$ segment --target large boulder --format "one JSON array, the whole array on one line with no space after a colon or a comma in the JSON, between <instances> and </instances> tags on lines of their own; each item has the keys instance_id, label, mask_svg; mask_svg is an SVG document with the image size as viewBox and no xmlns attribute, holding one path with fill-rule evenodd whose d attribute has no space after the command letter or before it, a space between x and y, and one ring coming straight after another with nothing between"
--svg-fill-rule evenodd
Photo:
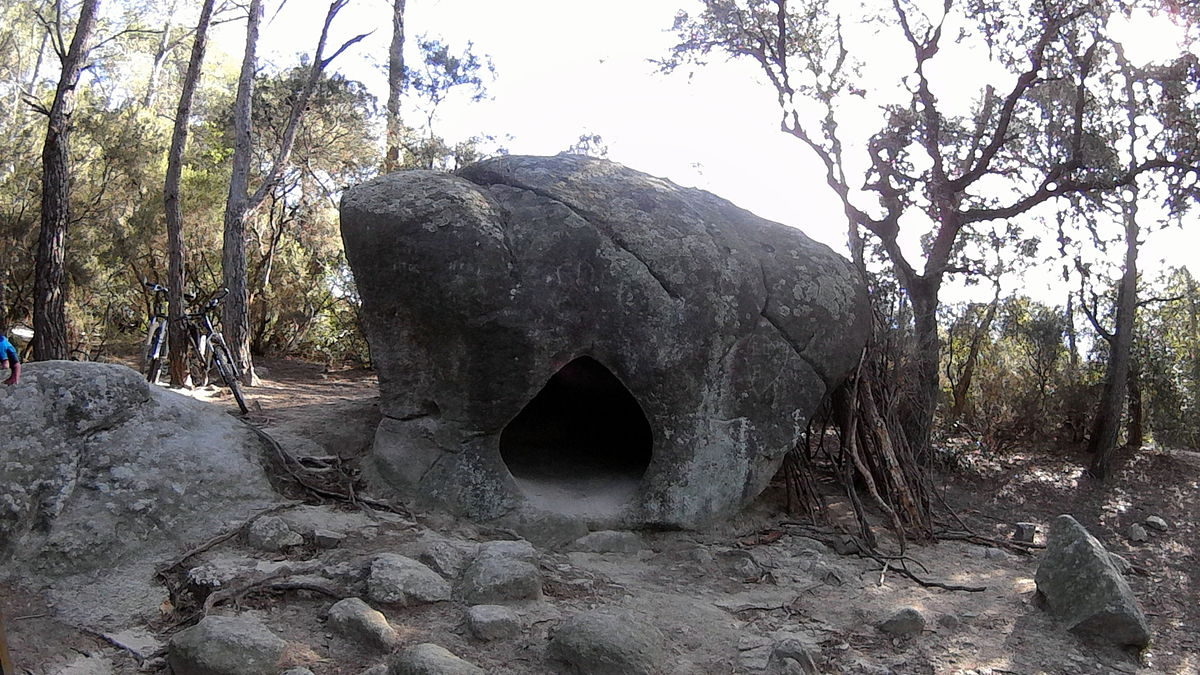
<instances>
[{"instance_id":1,"label":"large boulder","mask_svg":"<svg viewBox=\"0 0 1200 675\"><path fill-rule=\"evenodd\" d=\"M604 160L562 154L556 157L511 156L487 160L450 175L424 171L389 174L346 191L341 204L342 236L363 304L365 327L380 380L382 416L371 455L376 478L410 495L432 499L475 519L497 518L519 507L548 481L594 475L603 490L608 472L633 465L632 488L611 492L609 522L694 527L740 508L763 489L829 389L839 383L857 359L869 329L865 289L848 261L798 230L761 219L707 192L682 187ZM568 511L588 502L565 488L549 504ZM576 464L538 472L574 453Z\"/></svg>"},{"instance_id":2,"label":"large boulder","mask_svg":"<svg viewBox=\"0 0 1200 675\"><path fill-rule=\"evenodd\" d=\"M85 623L100 620L87 612L103 612L107 623L157 608L162 588L153 582L153 568L278 501L259 462L262 441L246 425L216 407L146 383L144 378L124 365L51 361L26 364L19 385L0 388L0 547L0 576L49 589L60 607Z\"/></svg>"},{"instance_id":3,"label":"large boulder","mask_svg":"<svg viewBox=\"0 0 1200 675\"><path fill-rule=\"evenodd\" d=\"M1035 583L1049 610L1073 632L1115 643L1121 646L1145 647L1151 638L1149 625L1128 583L1116 568L1102 544L1070 515L1060 515L1053 521L1047 540L1046 549L1035 575Z\"/></svg>"}]
</instances>

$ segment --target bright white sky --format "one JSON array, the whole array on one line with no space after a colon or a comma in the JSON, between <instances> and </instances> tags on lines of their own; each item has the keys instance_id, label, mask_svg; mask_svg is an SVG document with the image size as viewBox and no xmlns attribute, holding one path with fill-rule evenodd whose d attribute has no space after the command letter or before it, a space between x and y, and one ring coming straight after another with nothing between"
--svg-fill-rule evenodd
<instances>
[{"instance_id":1,"label":"bright white sky","mask_svg":"<svg viewBox=\"0 0 1200 675\"><path fill-rule=\"evenodd\" d=\"M497 72L486 102L448 101L438 116L437 131L451 140L484 132L496 135L512 154L554 154L573 144L583 132L601 134L613 160L682 185L704 188L764 217L797 227L844 253L846 225L838 203L824 183L822 167L799 142L780 132L774 93L749 63L715 63L690 75L683 69L670 76L659 74L648 59L665 57L674 40L669 30L677 8L695 3L658 0L504 0L408 0L406 22L410 66L416 63L415 35L430 34L459 49L470 40L477 54L490 56ZM390 0L352 0L336 21L332 45L373 28L376 32L335 61L334 69L367 83L382 101L386 98L385 66L391 33ZM317 0L292 0L274 17L275 3L269 1L260 54L263 61L281 67L294 64L297 52L312 51L327 4ZM1143 269L1154 270L1163 258L1175 266L1191 262L1192 273L1200 275L1200 266L1190 260L1200 248L1200 217L1192 215L1182 231L1176 227L1150 235L1142 255ZM1160 21L1134 23L1126 43L1134 61L1168 57L1179 50L1180 31ZM1007 280L1005 291L1024 284L1023 291L1047 302L1062 303L1064 291L1044 274L1029 274L1024 280ZM217 42L236 55L244 38L244 23L225 28ZM967 56L948 60L968 69L987 67ZM966 297L948 288L947 301ZM893 64L904 59L881 58L880 63Z\"/></svg>"}]
</instances>

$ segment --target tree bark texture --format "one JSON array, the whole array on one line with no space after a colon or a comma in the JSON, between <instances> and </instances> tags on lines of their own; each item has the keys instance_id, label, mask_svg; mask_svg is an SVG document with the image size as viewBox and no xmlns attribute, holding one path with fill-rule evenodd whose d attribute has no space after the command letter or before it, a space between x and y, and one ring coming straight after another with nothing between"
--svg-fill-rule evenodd
<instances>
[{"instance_id":1,"label":"tree bark texture","mask_svg":"<svg viewBox=\"0 0 1200 675\"><path fill-rule=\"evenodd\" d=\"M400 165L400 140L402 128L402 120L400 112L401 95L404 85L404 57L403 52L405 39L404 18L406 0L393 0L393 33L389 49L388 74L389 95L386 106L387 114L387 143L384 168L386 173L397 170Z\"/></svg>"},{"instance_id":2,"label":"tree bark texture","mask_svg":"<svg viewBox=\"0 0 1200 675\"><path fill-rule=\"evenodd\" d=\"M191 54L176 112L164 186L164 204L168 243L169 335L169 373L171 385L176 387L185 385L188 374L186 364L188 341L185 319L185 303L184 292L186 280L184 265L184 249L179 191L184 149L186 145L193 98L199 81L207 43L208 32L215 0L204 0L195 35Z\"/></svg>"},{"instance_id":3,"label":"tree bark texture","mask_svg":"<svg viewBox=\"0 0 1200 675\"><path fill-rule=\"evenodd\" d=\"M66 240L70 219L69 135L74 97L87 51L87 43L94 28L99 0L84 0L71 44L62 60L62 70L48 117L47 131L42 154L43 166L41 223L36 260L33 321L34 325L33 356L35 360L64 359L69 356L65 310L65 272L64 267Z\"/></svg>"},{"instance_id":4,"label":"tree bark texture","mask_svg":"<svg viewBox=\"0 0 1200 675\"><path fill-rule=\"evenodd\" d=\"M246 275L245 219L249 210L248 186L251 151L250 121L253 80L256 67L256 50L262 13L262 0L250 0L245 49L234 104L234 146L230 183L224 219L224 230L222 260L223 283L228 290L222 309L222 325L225 338L242 371L244 383L254 384L253 365L249 347L248 302Z\"/></svg>"},{"instance_id":5,"label":"tree bark texture","mask_svg":"<svg viewBox=\"0 0 1200 675\"><path fill-rule=\"evenodd\" d=\"M1137 304L1136 293L1138 242L1137 208L1135 201L1124 206L1125 234L1126 248L1123 272L1118 293L1115 328L1110 341L1110 352L1103 389L1092 425L1092 433L1088 443L1088 449L1093 456L1090 468L1092 474L1102 480L1108 478L1117 445L1126 393L1125 389L1130 367L1133 330Z\"/></svg>"},{"instance_id":6,"label":"tree bark texture","mask_svg":"<svg viewBox=\"0 0 1200 675\"><path fill-rule=\"evenodd\" d=\"M967 358L958 381L953 388L953 403L948 418L951 422L959 419L965 410L972 381L983 339L987 334L994 319L999 302L999 286L997 286L993 299L989 305L981 322L972 336Z\"/></svg>"}]
</instances>

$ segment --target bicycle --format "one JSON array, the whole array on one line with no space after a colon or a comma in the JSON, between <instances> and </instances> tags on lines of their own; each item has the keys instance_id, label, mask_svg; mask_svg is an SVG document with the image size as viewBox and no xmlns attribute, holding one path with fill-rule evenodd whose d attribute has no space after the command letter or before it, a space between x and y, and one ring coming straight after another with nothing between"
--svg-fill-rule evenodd
<instances>
[{"instance_id":1,"label":"bicycle","mask_svg":"<svg viewBox=\"0 0 1200 675\"><path fill-rule=\"evenodd\" d=\"M189 368L194 384L207 383L209 371L215 366L224 383L230 390L241 412L246 415L249 411L240 388L240 373L222 334L215 327L210 315L228 293L228 289L223 289L214 295L196 312L185 313L190 348ZM164 308L168 289L152 282L143 282L155 295L148 333L146 359L146 375L149 382L156 383L166 359L168 335L168 317ZM193 294L186 294L186 298L191 302L197 297Z\"/></svg>"},{"instance_id":2,"label":"bicycle","mask_svg":"<svg viewBox=\"0 0 1200 675\"><path fill-rule=\"evenodd\" d=\"M210 316L228 294L228 288L222 288L203 305L199 312L185 314L188 325L188 334L193 353L198 361L192 371L194 380L198 371L203 375L205 382L212 366L215 366L226 386L230 389L237 404L243 415L249 412L240 387L240 374L236 360L232 358L230 350L221 332L215 328Z\"/></svg>"}]
</instances>

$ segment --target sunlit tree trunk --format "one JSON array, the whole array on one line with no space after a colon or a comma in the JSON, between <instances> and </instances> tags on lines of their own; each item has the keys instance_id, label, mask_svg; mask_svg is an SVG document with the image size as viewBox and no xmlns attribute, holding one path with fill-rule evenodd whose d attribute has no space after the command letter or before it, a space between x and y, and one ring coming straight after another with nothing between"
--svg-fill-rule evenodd
<instances>
[{"instance_id":1,"label":"sunlit tree trunk","mask_svg":"<svg viewBox=\"0 0 1200 675\"><path fill-rule=\"evenodd\" d=\"M405 39L404 17L406 0L393 0L393 33L389 49L388 74L389 93L386 107L387 111L387 143L384 168L386 172L394 171L400 166L400 141L402 130L402 120L400 112L401 96L404 84L404 58L403 51Z\"/></svg>"},{"instance_id":2,"label":"sunlit tree trunk","mask_svg":"<svg viewBox=\"0 0 1200 675\"><path fill-rule=\"evenodd\" d=\"M186 356L188 345L188 338L184 319L185 309L184 291L185 287L184 249L179 191L184 149L186 144L193 97L199 81L207 43L207 35L215 0L204 0L195 34L192 51L177 107L164 185L164 202L168 244L169 334L169 373L171 386L183 386L187 378Z\"/></svg>"},{"instance_id":3,"label":"sunlit tree trunk","mask_svg":"<svg viewBox=\"0 0 1200 675\"><path fill-rule=\"evenodd\" d=\"M47 131L43 148L43 175L41 224L36 260L33 320L34 325L33 352L35 360L66 359L69 353L66 330L64 274L66 239L70 218L69 134L74 97L87 51L86 45L94 28L99 0L84 0L71 44L62 58L62 70L52 105L48 112Z\"/></svg>"},{"instance_id":4,"label":"sunlit tree trunk","mask_svg":"<svg viewBox=\"0 0 1200 675\"><path fill-rule=\"evenodd\" d=\"M162 69L167 57L175 46L171 40L171 32L174 27L174 20L179 0L171 0L166 16L166 20L152 60L145 93L142 104L147 108L151 108L157 96Z\"/></svg>"},{"instance_id":5,"label":"sunlit tree trunk","mask_svg":"<svg viewBox=\"0 0 1200 675\"><path fill-rule=\"evenodd\" d=\"M256 66L256 51L260 21L262 16L262 0L250 0L245 49L234 104L234 145L231 176L225 213L222 262L223 282L229 292L224 301L222 313L223 332L228 343L243 371L243 382L254 385L255 379L249 341L248 304L246 273L245 221L249 210L249 197L248 193L251 152L250 120L253 79Z\"/></svg>"},{"instance_id":6,"label":"sunlit tree trunk","mask_svg":"<svg viewBox=\"0 0 1200 675\"><path fill-rule=\"evenodd\" d=\"M995 287L995 294L987 309L983 318L973 335L969 347L968 355L961 375L953 390L953 404L947 418L952 422L960 418L965 410L972 381L983 339L987 334L994 319L999 302L1000 288L998 282Z\"/></svg>"}]
</instances>

